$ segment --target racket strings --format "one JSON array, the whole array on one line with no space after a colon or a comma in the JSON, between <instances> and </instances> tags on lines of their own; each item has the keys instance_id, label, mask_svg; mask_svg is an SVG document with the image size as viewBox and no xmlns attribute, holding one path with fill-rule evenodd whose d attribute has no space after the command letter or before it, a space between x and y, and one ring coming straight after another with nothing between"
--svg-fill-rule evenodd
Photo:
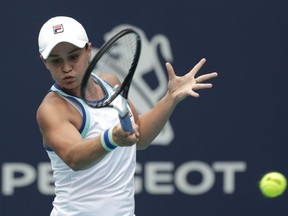
<instances>
[{"instance_id":1,"label":"racket strings","mask_svg":"<svg viewBox=\"0 0 288 216\"><path fill-rule=\"evenodd\" d=\"M93 73L97 74L100 78L104 80L112 86L121 85L129 73L134 61L136 51L137 47L137 35L133 34L132 32L121 37L109 47L101 57L94 68Z\"/></svg>"},{"instance_id":2,"label":"racket strings","mask_svg":"<svg viewBox=\"0 0 288 216\"><path fill-rule=\"evenodd\" d=\"M87 104L95 108L98 107L111 106L110 104L121 93L124 99L127 99L128 95L129 88L139 59L140 54L141 44L140 36L134 31L130 29L125 29L120 32L107 41L98 51L91 61L85 73L82 84L81 89L81 93L82 97ZM110 94L106 94L102 100L93 101L87 100L86 95L86 89L91 73L96 75L108 85L108 87L102 86L104 93L108 88L113 89L113 92Z\"/></svg>"}]
</instances>

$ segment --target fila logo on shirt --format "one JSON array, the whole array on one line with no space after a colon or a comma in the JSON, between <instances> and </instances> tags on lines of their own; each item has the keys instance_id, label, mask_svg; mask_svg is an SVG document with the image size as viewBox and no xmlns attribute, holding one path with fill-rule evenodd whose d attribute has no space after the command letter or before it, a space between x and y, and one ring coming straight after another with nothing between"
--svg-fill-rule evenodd
<instances>
[{"instance_id":1,"label":"fila logo on shirt","mask_svg":"<svg viewBox=\"0 0 288 216\"><path fill-rule=\"evenodd\" d=\"M64 32L64 29L63 24L61 24L53 26L53 30L54 34L56 34Z\"/></svg>"}]
</instances>

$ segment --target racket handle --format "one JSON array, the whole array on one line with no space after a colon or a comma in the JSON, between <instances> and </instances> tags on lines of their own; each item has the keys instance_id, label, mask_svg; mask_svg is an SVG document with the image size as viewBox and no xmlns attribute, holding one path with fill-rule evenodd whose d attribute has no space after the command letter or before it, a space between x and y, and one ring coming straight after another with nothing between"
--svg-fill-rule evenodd
<instances>
[{"instance_id":1,"label":"racket handle","mask_svg":"<svg viewBox=\"0 0 288 216\"><path fill-rule=\"evenodd\" d=\"M120 123L123 129L124 130L130 132L132 135L134 132L131 121L130 116L128 111L122 118L119 114Z\"/></svg>"}]
</instances>

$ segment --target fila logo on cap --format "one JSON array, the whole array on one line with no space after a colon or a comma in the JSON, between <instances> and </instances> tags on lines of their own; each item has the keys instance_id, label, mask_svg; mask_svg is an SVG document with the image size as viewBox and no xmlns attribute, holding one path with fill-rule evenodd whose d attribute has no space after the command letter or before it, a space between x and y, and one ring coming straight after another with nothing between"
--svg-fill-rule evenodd
<instances>
[{"instance_id":1,"label":"fila logo on cap","mask_svg":"<svg viewBox=\"0 0 288 216\"><path fill-rule=\"evenodd\" d=\"M64 32L64 29L63 24L61 24L53 26L53 30L54 34L56 34Z\"/></svg>"}]
</instances>

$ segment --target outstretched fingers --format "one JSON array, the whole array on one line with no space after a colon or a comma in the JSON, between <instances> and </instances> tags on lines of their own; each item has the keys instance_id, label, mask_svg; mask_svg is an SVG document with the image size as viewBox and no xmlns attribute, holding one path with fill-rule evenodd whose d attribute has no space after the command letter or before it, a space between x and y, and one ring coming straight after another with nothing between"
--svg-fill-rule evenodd
<instances>
[{"instance_id":1,"label":"outstretched fingers","mask_svg":"<svg viewBox=\"0 0 288 216\"><path fill-rule=\"evenodd\" d=\"M210 83L202 83L210 79L217 77L219 75L215 72L207 74L205 74L200 76L196 78L195 79L196 82L194 86L193 90L206 89L212 88L213 85Z\"/></svg>"},{"instance_id":2,"label":"outstretched fingers","mask_svg":"<svg viewBox=\"0 0 288 216\"><path fill-rule=\"evenodd\" d=\"M169 80L173 80L171 79L175 78L176 75L175 74L174 68L172 66L168 61L165 65L166 65L166 68L168 72L168 76Z\"/></svg>"},{"instance_id":3,"label":"outstretched fingers","mask_svg":"<svg viewBox=\"0 0 288 216\"><path fill-rule=\"evenodd\" d=\"M212 88L212 84L208 82L209 83L204 83L207 81L219 75L215 72L201 75L197 77L196 76L197 72L202 68L206 61L206 59L202 58L188 73L183 76L177 76L171 64L166 62L166 66L169 78L168 86L168 90L170 94L175 100L177 102L181 101L182 100L188 96L198 97L200 96L196 91L200 89L207 89Z\"/></svg>"},{"instance_id":4,"label":"outstretched fingers","mask_svg":"<svg viewBox=\"0 0 288 216\"><path fill-rule=\"evenodd\" d=\"M214 78L218 76L218 73L216 72L212 72L214 73L205 74L200 76L195 79L196 81L196 83L201 83L207 80Z\"/></svg>"},{"instance_id":5,"label":"outstretched fingers","mask_svg":"<svg viewBox=\"0 0 288 216\"><path fill-rule=\"evenodd\" d=\"M191 89L188 93L190 96L198 98L196 97L200 97L199 93L198 93Z\"/></svg>"},{"instance_id":6,"label":"outstretched fingers","mask_svg":"<svg viewBox=\"0 0 288 216\"><path fill-rule=\"evenodd\" d=\"M191 76L195 77L195 76L200 69L201 69L204 64L205 64L206 60L205 58L202 58L191 70L189 73Z\"/></svg>"}]
</instances>

